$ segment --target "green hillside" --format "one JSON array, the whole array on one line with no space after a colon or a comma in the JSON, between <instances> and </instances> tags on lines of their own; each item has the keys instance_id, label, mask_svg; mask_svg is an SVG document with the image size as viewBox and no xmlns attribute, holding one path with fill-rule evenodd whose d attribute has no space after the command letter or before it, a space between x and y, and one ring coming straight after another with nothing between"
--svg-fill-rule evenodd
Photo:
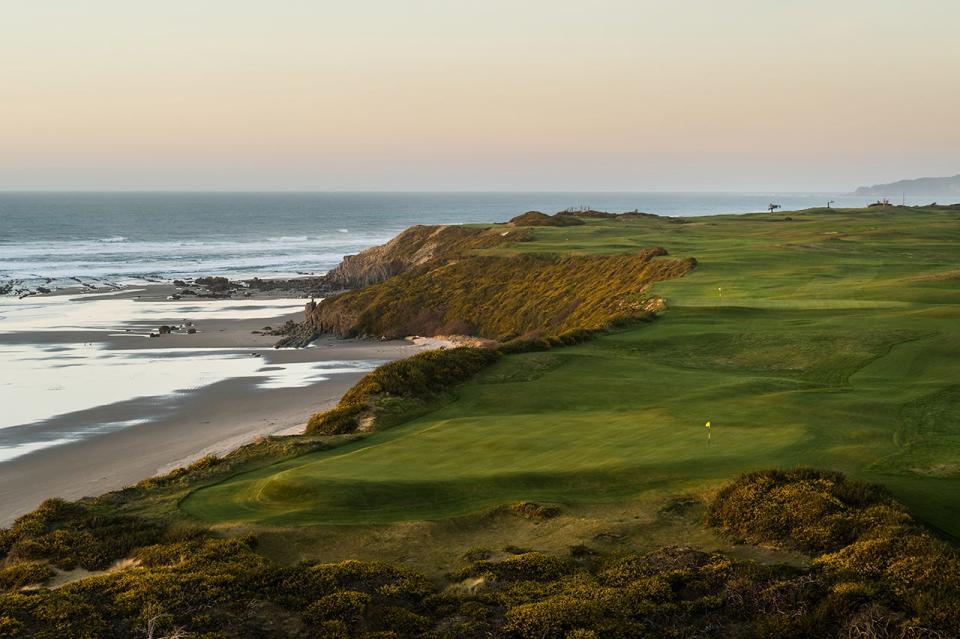
<instances>
[{"instance_id":1,"label":"green hillside","mask_svg":"<svg viewBox=\"0 0 960 639\"><path fill-rule=\"evenodd\" d=\"M492 255L618 254L662 245L673 258L695 257L699 267L682 278L656 284L651 292L666 298L669 309L653 324L615 331L583 345L507 356L456 390L455 399L405 423L334 450L316 452L247 472L193 492L180 503L183 514L204 522L297 525L332 523L372 523L445 518L523 499L582 505L641 495L647 491L685 492L708 489L742 470L803 464L841 471L884 484L922 519L960 536L960 388L953 375L960 347L960 209L889 208L865 210L814 210L786 215L718 216L676 223L664 218L587 219L583 226L532 228L533 240L486 249ZM709 442L704 421L713 420ZM477 306L477 315L498 310Z\"/></svg>"},{"instance_id":2,"label":"green hillside","mask_svg":"<svg viewBox=\"0 0 960 639\"><path fill-rule=\"evenodd\" d=\"M526 227L520 241L470 245L469 260L455 250L384 279L376 251L357 261L353 275L372 278L376 292L390 292L370 312L411 309L419 281L441 288L452 272L469 294L470 304L443 304L451 322L489 313L526 330L531 316L545 325L492 351L474 347L432 351L382 366L355 386L336 409L313 418L309 435L269 438L109 494L72 503L51 499L0 532L0 637L202 637L232 639L252 637L597 639L601 637L949 637L960 631L960 557L953 542L960 533L960 386L954 379L960 347L960 206L711 217L680 221L651 217L583 217L584 225ZM511 286L558 293L538 311L535 297L513 301L494 285L471 291L464 273L491 262L526 267ZM544 308L565 310L564 295L587 302L588 316L617 328L559 333ZM659 313L659 319L605 298L604 291L625 291ZM497 228L457 231L456 237L499 237ZM415 231L434 242L437 229ZM488 285L501 277L483 269ZM614 278L600 266L618 267Z\"/></svg>"}]
</instances>

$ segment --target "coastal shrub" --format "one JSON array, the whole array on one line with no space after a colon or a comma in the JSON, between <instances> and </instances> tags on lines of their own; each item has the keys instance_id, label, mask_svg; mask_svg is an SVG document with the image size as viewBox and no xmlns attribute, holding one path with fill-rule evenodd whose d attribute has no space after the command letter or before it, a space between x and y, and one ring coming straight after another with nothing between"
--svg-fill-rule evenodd
<instances>
[{"instance_id":1,"label":"coastal shrub","mask_svg":"<svg viewBox=\"0 0 960 639\"><path fill-rule=\"evenodd\" d=\"M560 227L579 226L586 223L582 220L566 212L562 212L552 216L538 211L529 211L513 218L506 223L510 226L545 226Z\"/></svg>"},{"instance_id":2,"label":"coastal shrub","mask_svg":"<svg viewBox=\"0 0 960 639\"><path fill-rule=\"evenodd\" d=\"M777 543L792 546L805 551L822 552L839 548L852 542L867 529L889 520L898 520L907 515L897 506L887 492L877 486L849 480L839 473L799 468L794 470L761 471L742 475L722 489L711 503L708 511L710 522L721 529L754 543Z\"/></svg>"},{"instance_id":3,"label":"coastal shrub","mask_svg":"<svg viewBox=\"0 0 960 639\"><path fill-rule=\"evenodd\" d=\"M524 639L538 639L544 637L564 637L567 633L596 625L602 618L602 610L596 601L565 595L558 595L541 601L515 606L508 611L507 616L506 631Z\"/></svg>"},{"instance_id":4,"label":"coastal shrub","mask_svg":"<svg viewBox=\"0 0 960 639\"><path fill-rule=\"evenodd\" d=\"M321 598L309 606L306 611L307 620L312 620L318 623L331 620L338 620L350 625L355 625L361 622L372 602L372 596L361 592L345 590L332 593Z\"/></svg>"},{"instance_id":5,"label":"coastal shrub","mask_svg":"<svg viewBox=\"0 0 960 639\"><path fill-rule=\"evenodd\" d=\"M470 378L478 372L498 359L499 353L490 349L470 347L451 348L424 352L405 359L382 365L364 377L345 394L334 409L313 415L308 422L306 432L329 435L349 433L356 430L361 419L369 413L375 415L378 401L390 399L402 399L423 402L431 399L453 386Z\"/></svg>"},{"instance_id":6,"label":"coastal shrub","mask_svg":"<svg viewBox=\"0 0 960 639\"><path fill-rule=\"evenodd\" d=\"M44 502L38 509L17 519L11 527L3 531L3 542L8 558L15 560L46 560L60 569L71 569L78 565L87 570L104 569L112 562L125 556L132 548L154 542L162 537L161 527L139 518L93 512L78 502L71 503L55 499Z\"/></svg>"},{"instance_id":7,"label":"coastal shrub","mask_svg":"<svg viewBox=\"0 0 960 639\"><path fill-rule=\"evenodd\" d=\"M456 578L461 579L486 575L492 575L499 579L539 581L550 581L572 572L574 565L566 558L543 554L538 552L524 552L499 561L492 561L482 560L459 572Z\"/></svg>"},{"instance_id":8,"label":"coastal shrub","mask_svg":"<svg viewBox=\"0 0 960 639\"><path fill-rule=\"evenodd\" d=\"M537 521L541 521L554 518L560 514L560 508L554 505L546 505L533 502L519 502L512 505L509 509L515 514L524 518Z\"/></svg>"},{"instance_id":9,"label":"coastal shrub","mask_svg":"<svg viewBox=\"0 0 960 639\"><path fill-rule=\"evenodd\" d=\"M468 347L434 350L383 365L365 377L345 394L342 400L343 405L362 405L372 398L384 395L424 399L434 396L439 390L467 380L480 370L496 361L499 354L488 349Z\"/></svg>"},{"instance_id":10,"label":"coastal shrub","mask_svg":"<svg viewBox=\"0 0 960 639\"><path fill-rule=\"evenodd\" d=\"M443 264L412 269L373 285L323 300L312 314L308 325L313 334L332 333L347 337L367 336L401 338L410 335L435 335L448 326L472 326L475 335L503 342L535 332L546 339L572 331L601 329L619 321L651 318L655 311L647 297L650 284L683 276L695 267L696 260L668 258L664 248L651 248L636 253L616 255L534 255L500 256L470 255Z\"/></svg>"},{"instance_id":11,"label":"coastal shrub","mask_svg":"<svg viewBox=\"0 0 960 639\"><path fill-rule=\"evenodd\" d=\"M0 556L7 555L18 540L41 536L51 531L59 525L83 514L86 510L77 503L71 502L58 498L52 498L41 503L35 510L16 519L10 528L0 530Z\"/></svg>"},{"instance_id":12,"label":"coastal shrub","mask_svg":"<svg viewBox=\"0 0 960 639\"><path fill-rule=\"evenodd\" d=\"M802 469L745 474L717 493L725 530L789 547L811 539L833 550L817 554L809 567L766 565L683 546L669 546L643 554L621 551L606 555L577 551L576 558L525 551L493 561L489 552L470 552L471 566L451 576L450 588L411 570L381 562L275 564L256 552L256 540L250 536L223 538L195 526L168 527L155 541L130 550L131 567L69 583L55 589L17 590L53 573L45 559L25 559L11 551L0 574L0 637L56 639L107 637L185 636L226 639L253 637L384 637L531 638L734 637L741 639L792 637L951 637L960 632L960 567L956 550L928 533L880 488L849 481L837 474ZM19 520L13 544L63 531L98 535L107 530L86 504L51 502ZM814 494L810 512L843 513L851 526L827 526L841 536L830 543L796 529L815 525L809 512L780 521L765 513L733 528L734 507L755 508L757 495L768 495L786 508L800 508Z\"/></svg>"},{"instance_id":13,"label":"coastal shrub","mask_svg":"<svg viewBox=\"0 0 960 639\"><path fill-rule=\"evenodd\" d=\"M709 508L710 522L728 532L754 543L771 543L803 549L816 555L812 565L827 578L837 584L831 605L851 596L861 601L882 602L899 613L881 617L906 633L909 619L917 620L916 633L928 626L952 633L960 632L960 554L925 530L880 486L847 480L843 474L801 468L789 471L764 471L742 475L720 491ZM877 616L864 608L855 613L860 621L851 622L856 628Z\"/></svg>"},{"instance_id":14,"label":"coastal shrub","mask_svg":"<svg viewBox=\"0 0 960 639\"><path fill-rule=\"evenodd\" d=\"M926 623L936 627L960 631L960 554L924 531L896 525L880 531L874 531L857 541L833 553L822 555L815 560L814 565L837 580L871 585L872 589L892 601L900 603L900 607L915 614Z\"/></svg>"},{"instance_id":15,"label":"coastal shrub","mask_svg":"<svg viewBox=\"0 0 960 639\"><path fill-rule=\"evenodd\" d=\"M25 561L0 570L0 591L21 588L30 585L43 584L56 573L45 561Z\"/></svg>"},{"instance_id":16,"label":"coastal shrub","mask_svg":"<svg viewBox=\"0 0 960 639\"><path fill-rule=\"evenodd\" d=\"M326 435L338 435L354 432L358 426L358 418L363 412L363 406L358 405L339 407L323 412L313 414L308 420L305 432Z\"/></svg>"}]
</instances>

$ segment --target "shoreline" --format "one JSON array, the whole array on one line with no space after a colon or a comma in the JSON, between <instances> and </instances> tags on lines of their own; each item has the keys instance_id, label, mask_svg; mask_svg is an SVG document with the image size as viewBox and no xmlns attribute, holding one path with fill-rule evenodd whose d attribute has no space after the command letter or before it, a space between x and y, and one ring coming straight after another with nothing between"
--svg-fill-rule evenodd
<instances>
[{"instance_id":1,"label":"shoreline","mask_svg":"<svg viewBox=\"0 0 960 639\"><path fill-rule=\"evenodd\" d=\"M264 436L301 433L311 414L329 408L374 366L448 344L442 340L422 339L411 341L342 340L327 336L302 349L272 349L277 336L253 333L268 325L280 326L285 320L302 318L302 312L276 314L278 309L258 302L278 299L274 295L226 300L230 308L247 310L256 317L222 319L213 314L195 322L198 333L163 335L152 339L141 333L127 333L110 330L66 331L48 327L33 331L0 332L0 349L27 345L53 351L92 343L112 357L153 358L157 352L178 358L207 350L226 354L235 364L256 367L254 371L178 391L140 396L60 414L40 421L0 428L0 438L15 443L30 436L45 446L0 462L0 526L5 526L49 497L59 497L72 500L116 490L187 464L209 454L221 455ZM150 303L165 299L166 287L155 287L148 291L127 290L102 299L137 299ZM171 319L158 312L151 319L120 322L133 331L149 331ZM39 299L70 300L71 294L53 294ZM200 299L194 305L203 313L206 300ZM93 425L88 432L77 425ZM82 300L96 294L73 296Z\"/></svg>"}]
</instances>

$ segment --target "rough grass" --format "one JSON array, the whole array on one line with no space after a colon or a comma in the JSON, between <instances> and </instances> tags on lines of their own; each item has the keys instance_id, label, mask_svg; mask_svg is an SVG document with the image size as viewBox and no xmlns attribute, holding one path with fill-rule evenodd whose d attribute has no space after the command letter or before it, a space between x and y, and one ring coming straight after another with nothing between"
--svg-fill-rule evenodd
<instances>
[{"instance_id":1,"label":"rough grass","mask_svg":"<svg viewBox=\"0 0 960 639\"><path fill-rule=\"evenodd\" d=\"M538 211L529 211L511 219L507 224L511 226L552 226L557 227L578 226L584 224L582 220L571 215L557 215L553 216L547 215Z\"/></svg>"},{"instance_id":2,"label":"rough grass","mask_svg":"<svg viewBox=\"0 0 960 639\"><path fill-rule=\"evenodd\" d=\"M390 338L412 335L466 334L504 341L533 332L545 335L556 335L576 329L598 329L620 320L648 318L652 316L646 291L652 283L685 275L696 264L692 259L666 259L664 249L646 249L628 254L601 256L552 255L482 256L464 258L438 266L430 265L401 274L375 285L323 301L313 314L312 323L318 330L345 336L384 336Z\"/></svg>"}]
</instances>

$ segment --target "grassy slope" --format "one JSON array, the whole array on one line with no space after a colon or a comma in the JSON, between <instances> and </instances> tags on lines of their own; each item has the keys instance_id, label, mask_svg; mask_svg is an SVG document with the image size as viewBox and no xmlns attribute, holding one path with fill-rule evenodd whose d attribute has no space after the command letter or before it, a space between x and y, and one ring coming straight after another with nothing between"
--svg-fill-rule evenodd
<instances>
[{"instance_id":1,"label":"grassy slope","mask_svg":"<svg viewBox=\"0 0 960 639\"><path fill-rule=\"evenodd\" d=\"M459 390L459 400L408 423L337 450L315 453L242 475L194 493L181 504L186 513L208 521L282 524L357 523L440 518L474 511L487 505L525 499L570 503L612 500L654 489L683 491L712 485L740 470L802 463L839 470L886 484L920 516L954 534L960 534L960 389L954 377L960 348L960 291L956 271L960 256L960 216L955 212L888 211L826 212L791 213L791 223L768 215L702 218L685 225L653 220L591 221L583 227L535 229L537 241L495 249L495 253L526 252L613 253L662 245L674 256L696 256L700 265L692 275L656 286L672 309L656 324L609 335L582 346L508 357ZM703 423L708 418L715 425L709 445Z\"/></svg>"}]
</instances>

